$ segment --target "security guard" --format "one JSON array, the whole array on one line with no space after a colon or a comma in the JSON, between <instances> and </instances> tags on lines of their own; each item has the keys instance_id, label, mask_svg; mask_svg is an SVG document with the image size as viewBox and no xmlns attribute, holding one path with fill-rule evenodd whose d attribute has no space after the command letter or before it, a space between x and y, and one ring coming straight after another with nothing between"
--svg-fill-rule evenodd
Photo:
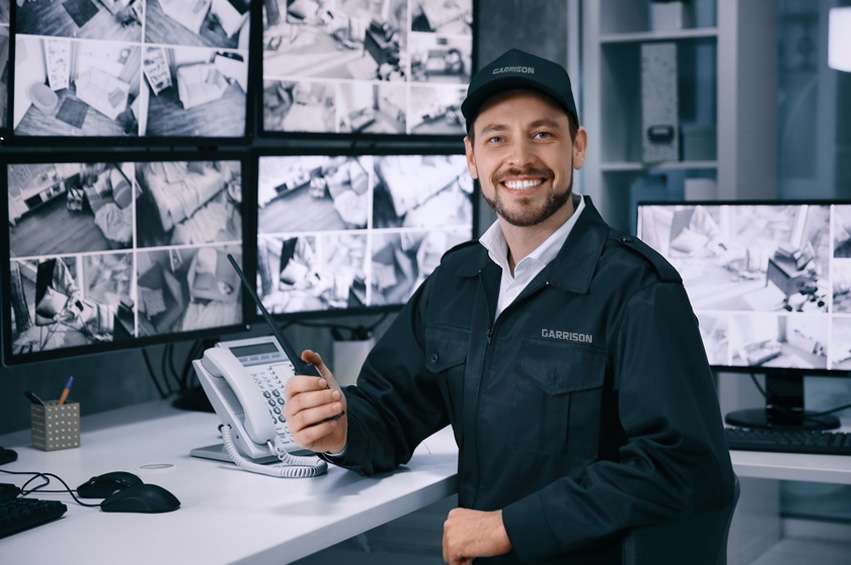
<instances>
[{"instance_id":1,"label":"security guard","mask_svg":"<svg viewBox=\"0 0 851 565\"><path fill-rule=\"evenodd\" d=\"M690 511L720 509L731 502L734 478L723 434L718 403L695 316L676 270L641 241L608 228L588 198L572 194L573 170L582 167L588 134L580 127L567 73L561 65L512 49L474 75L462 110L469 126L465 143L469 170L499 218L481 238L448 251L433 274L423 283L370 354L355 386L341 393L325 387L332 374L313 351L302 354L327 377L295 377L288 385L286 415L297 442L341 465L368 474L390 470L408 461L420 441L450 423L459 447L459 508L451 511L444 525L443 556L449 563L492 562L621 564L621 539L629 528L660 522Z\"/></svg>"}]
</instances>

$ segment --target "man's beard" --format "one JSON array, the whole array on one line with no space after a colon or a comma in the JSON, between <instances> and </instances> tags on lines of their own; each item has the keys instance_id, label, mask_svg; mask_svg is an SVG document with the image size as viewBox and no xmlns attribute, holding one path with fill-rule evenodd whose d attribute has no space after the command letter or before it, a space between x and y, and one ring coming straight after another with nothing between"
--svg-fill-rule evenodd
<instances>
[{"instance_id":1,"label":"man's beard","mask_svg":"<svg viewBox=\"0 0 851 565\"><path fill-rule=\"evenodd\" d=\"M523 227L533 226L543 222L563 207L571 197L574 178L571 166L570 171L570 184L564 193L550 192L541 208L521 210L516 213L507 210L503 205L498 188L498 183L494 183L495 195L492 200L482 191L483 198L498 215L514 226Z\"/></svg>"}]
</instances>

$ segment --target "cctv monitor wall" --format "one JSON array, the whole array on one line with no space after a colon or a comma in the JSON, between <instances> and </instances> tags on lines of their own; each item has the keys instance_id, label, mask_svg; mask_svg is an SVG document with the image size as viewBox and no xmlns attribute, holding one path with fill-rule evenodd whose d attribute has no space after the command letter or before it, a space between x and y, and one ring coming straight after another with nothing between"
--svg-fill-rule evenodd
<instances>
[{"instance_id":1,"label":"cctv monitor wall","mask_svg":"<svg viewBox=\"0 0 851 565\"><path fill-rule=\"evenodd\" d=\"M7 364L154 342L240 326L243 322L242 292L238 278L226 259L232 253L241 265L243 257L242 214L243 163L235 157L212 161L178 161L170 157L163 160L134 160L95 162L69 159L9 163L3 170L8 227L4 234L4 353Z\"/></svg>"},{"instance_id":2,"label":"cctv monitor wall","mask_svg":"<svg viewBox=\"0 0 851 565\"><path fill-rule=\"evenodd\" d=\"M12 129L15 136L31 138L69 137L96 138L237 138L245 135L249 56L249 0L100 0L72 0L65 2L18 2L15 11L14 87Z\"/></svg>"},{"instance_id":3,"label":"cctv monitor wall","mask_svg":"<svg viewBox=\"0 0 851 565\"><path fill-rule=\"evenodd\" d=\"M281 156L265 155L258 159L257 292L267 309L274 314L297 314L396 307L406 302L439 262L443 252L473 236L474 188L462 154L344 156L340 155Z\"/></svg>"},{"instance_id":4,"label":"cctv monitor wall","mask_svg":"<svg viewBox=\"0 0 851 565\"><path fill-rule=\"evenodd\" d=\"M263 12L263 104L262 129L267 132L335 134L459 136L464 134L464 120L460 111L473 66L473 0L265 0Z\"/></svg>"},{"instance_id":5,"label":"cctv monitor wall","mask_svg":"<svg viewBox=\"0 0 851 565\"><path fill-rule=\"evenodd\" d=\"M851 203L712 203L641 204L638 211L638 236L661 253L679 272L698 318L705 348L711 364L722 368L765 372L778 371L815 373L846 372L851 368Z\"/></svg>"}]
</instances>

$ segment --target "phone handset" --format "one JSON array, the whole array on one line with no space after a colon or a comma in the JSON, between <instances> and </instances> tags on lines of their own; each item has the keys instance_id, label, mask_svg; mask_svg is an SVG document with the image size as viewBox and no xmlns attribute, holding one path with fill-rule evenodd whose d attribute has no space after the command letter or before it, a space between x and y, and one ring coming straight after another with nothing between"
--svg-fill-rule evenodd
<instances>
[{"instance_id":1,"label":"phone handset","mask_svg":"<svg viewBox=\"0 0 851 565\"><path fill-rule=\"evenodd\" d=\"M241 407L243 414L235 414L236 417L241 417L246 431L250 439L255 443L262 445L274 438L275 434L274 426L267 414L266 402L258 386L230 350L223 348L211 348L206 350L202 359L202 365L215 377L221 377L225 379L239 402L239 407L234 407L236 411Z\"/></svg>"}]
</instances>

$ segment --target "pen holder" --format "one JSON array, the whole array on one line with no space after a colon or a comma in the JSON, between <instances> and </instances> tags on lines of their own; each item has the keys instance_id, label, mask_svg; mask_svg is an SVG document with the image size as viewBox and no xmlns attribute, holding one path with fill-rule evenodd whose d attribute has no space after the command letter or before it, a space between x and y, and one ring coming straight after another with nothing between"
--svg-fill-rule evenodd
<instances>
[{"instance_id":1,"label":"pen holder","mask_svg":"<svg viewBox=\"0 0 851 565\"><path fill-rule=\"evenodd\" d=\"M78 402L70 403L60 405L55 402L49 402L44 405L31 404L32 445L36 448L47 451L79 447L80 443L80 408Z\"/></svg>"}]
</instances>

